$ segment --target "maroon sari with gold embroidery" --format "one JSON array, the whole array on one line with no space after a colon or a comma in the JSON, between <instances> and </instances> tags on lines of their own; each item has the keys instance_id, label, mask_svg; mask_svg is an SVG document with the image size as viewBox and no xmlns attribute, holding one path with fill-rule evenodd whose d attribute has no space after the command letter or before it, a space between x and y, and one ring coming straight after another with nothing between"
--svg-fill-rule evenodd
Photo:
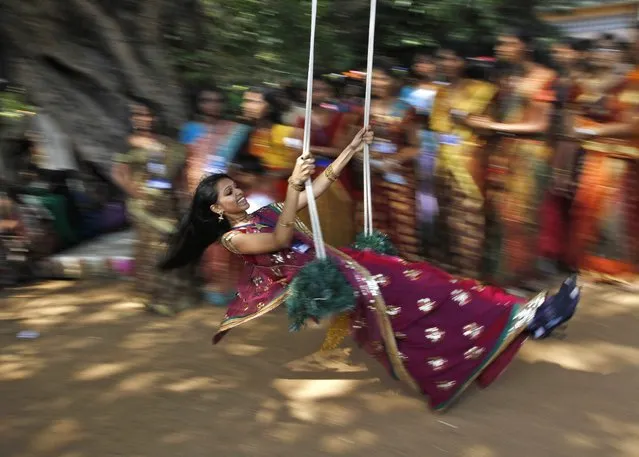
<instances>
[{"instance_id":1,"label":"maroon sari with gold embroidery","mask_svg":"<svg viewBox=\"0 0 639 457\"><path fill-rule=\"evenodd\" d=\"M537 308L544 300L543 293L527 303L496 288L483 286L472 280L459 280L425 262L409 263L400 258L349 249L337 250L329 247L329 254L337 263L357 294L357 307L349 316L351 333L357 343L380 362L394 376L428 397L432 407L440 411L451 405L468 386L476 380L483 386L490 384L508 365L527 337L527 327ZM300 269L315 257L312 240L307 229L298 221L292 248L269 254L243 256L247 268L238 289L238 298L231 304L215 338L215 344L231 329L254 319L276 308L285 301L290 283ZM234 252L232 237L239 233L273 232L282 205L271 205L256 212L251 223L234 229L223 237L222 244Z\"/></svg>"}]
</instances>

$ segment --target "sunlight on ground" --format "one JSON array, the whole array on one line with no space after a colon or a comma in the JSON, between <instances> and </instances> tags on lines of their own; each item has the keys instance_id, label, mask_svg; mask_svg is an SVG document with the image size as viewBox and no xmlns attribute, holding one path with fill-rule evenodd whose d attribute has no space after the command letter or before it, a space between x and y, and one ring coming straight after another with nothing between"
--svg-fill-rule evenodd
<instances>
[{"instance_id":1,"label":"sunlight on ground","mask_svg":"<svg viewBox=\"0 0 639 457\"><path fill-rule=\"evenodd\" d=\"M78 311L76 304L71 297L62 296L46 297L31 300L25 299L23 303L20 303L18 312L21 319L23 319L25 324L35 327L43 328L58 325L63 323L68 319L70 315L76 314Z\"/></svg>"},{"instance_id":2,"label":"sunlight on ground","mask_svg":"<svg viewBox=\"0 0 639 457\"><path fill-rule=\"evenodd\" d=\"M51 293L65 289L74 286L74 282L68 281L46 281L30 285L20 289L22 291L26 294L35 292L44 291Z\"/></svg>"},{"instance_id":3,"label":"sunlight on ground","mask_svg":"<svg viewBox=\"0 0 639 457\"><path fill-rule=\"evenodd\" d=\"M564 342L560 343L543 342L543 351L537 350L533 352L525 351L521 354L521 358L529 362L545 362L559 365L567 369L596 373L608 374L626 369L630 366L635 367L639 366L639 348L619 345L600 341L585 342L581 341L577 343Z\"/></svg>"},{"instance_id":4,"label":"sunlight on ground","mask_svg":"<svg viewBox=\"0 0 639 457\"><path fill-rule=\"evenodd\" d=\"M369 431L360 429L355 431L342 434L335 434L323 437L320 441L320 448L327 452L337 454L342 454L355 451L363 447L373 447L379 439L379 437Z\"/></svg>"},{"instance_id":5,"label":"sunlight on ground","mask_svg":"<svg viewBox=\"0 0 639 457\"><path fill-rule=\"evenodd\" d=\"M584 450L595 450L598 446L597 440L592 436L581 433L566 433L565 438L566 442L573 447Z\"/></svg>"},{"instance_id":6,"label":"sunlight on ground","mask_svg":"<svg viewBox=\"0 0 639 457\"><path fill-rule=\"evenodd\" d=\"M148 331L139 331L126 336L122 340L117 343L120 348L136 351L139 350L151 349L158 346L159 342L156 338L158 332ZM161 341L163 343L167 343L170 339L168 335L163 335Z\"/></svg>"},{"instance_id":7,"label":"sunlight on ground","mask_svg":"<svg viewBox=\"0 0 639 457\"><path fill-rule=\"evenodd\" d=\"M53 452L75 441L79 441L83 436L81 425L76 420L70 419L59 419L52 423L47 428L36 435L31 442L31 449L38 452Z\"/></svg>"},{"instance_id":8,"label":"sunlight on ground","mask_svg":"<svg viewBox=\"0 0 639 457\"><path fill-rule=\"evenodd\" d=\"M639 293L631 293L623 291L610 290L606 289L594 290L592 294L587 297L588 306L582 306L579 311L591 316L600 318L631 314L635 314L639 312Z\"/></svg>"},{"instance_id":9,"label":"sunlight on ground","mask_svg":"<svg viewBox=\"0 0 639 457\"><path fill-rule=\"evenodd\" d=\"M146 392L153 388L162 378L166 376L166 373L162 372L149 372L145 373L140 373L133 375L119 383L117 387L117 391L130 393L139 392Z\"/></svg>"},{"instance_id":10,"label":"sunlight on ground","mask_svg":"<svg viewBox=\"0 0 639 457\"><path fill-rule=\"evenodd\" d=\"M341 380L337 379L321 380L301 380L279 379L273 382L273 386L287 399L287 409L291 417L303 422L320 423L345 426L356 419L355 412L347 409L337 404L327 403L327 400L335 399L353 394L369 385L377 383L375 379L363 380ZM263 421L269 421L268 402L258 416Z\"/></svg>"},{"instance_id":11,"label":"sunlight on ground","mask_svg":"<svg viewBox=\"0 0 639 457\"><path fill-rule=\"evenodd\" d=\"M496 457L495 452L488 447L483 445L475 445L468 449L466 449L460 457Z\"/></svg>"},{"instance_id":12,"label":"sunlight on ground","mask_svg":"<svg viewBox=\"0 0 639 457\"><path fill-rule=\"evenodd\" d=\"M378 394L360 394L359 396L368 409L372 413L384 415L407 410L420 411L426 410L422 400L404 395L400 392L393 390Z\"/></svg>"},{"instance_id":13,"label":"sunlight on ground","mask_svg":"<svg viewBox=\"0 0 639 457\"><path fill-rule=\"evenodd\" d=\"M592 413L588 415L591 421L595 423L597 427L611 436L615 438L615 446L620 452L619 457L637 457L639 448L639 422L630 423L617 419L615 419L599 414Z\"/></svg>"},{"instance_id":14,"label":"sunlight on ground","mask_svg":"<svg viewBox=\"0 0 639 457\"><path fill-rule=\"evenodd\" d=\"M131 375L127 378L119 382L109 390L100 394L97 398L99 402L109 403L121 399L135 396L141 393L148 394L157 388L159 383L166 374L162 372L145 372L141 373L136 373Z\"/></svg>"},{"instance_id":15,"label":"sunlight on ground","mask_svg":"<svg viewBox=\"0 0 639 457\"><path fill-rule=\"evenodd\" d=\"M365 381L345 380L332 379L330 380L302 380L278 379L273 382L273 386L285 397L294 400L311 400L316 401L323 399L331 398L348 395L351 392L357 390L358 386L375 382L374 380Z\"/></svg>"},{"instance_id":16,"label":"sunlight on ground","mask_svg":"<svg viewBox=\"0 0 639 457\"><path fill-rule=\"evenodd\" d=\"M225 390L229 390L236 386L235 384L228 382L221 382L210 377L193 377L191 378L185 379L169 384L164 387L165 390L177 393L182 393L196 391Z\"/></svg>"},{"instance_id":17,"label":"sunlight on ground","mask_svg":"<svg viewBox=\"0 0 639 457\"><path fill-rule=\"evenodd\" d=\"M125 311L134 310L139 311L142 305L138 302L132 301L121 301L113 304L114 305L109 306L110 309L117 311Z\"/></svg>"},{"instance_id":18,"label":"sunlight on ground","mask_svg":"<svg viewBox=\"0 0 639 457\"><path fill-rule=\"evenodd\" d=\"M171 444L175 445L176 444L186 444L194 438L195 434L191 432L185 431L181 431L179 432L174 432L170 433L162 438L163 443Z\"/></svg>"},{"instance_id":19,"label":"sunlight on ground","mask_svg":"<svg viewBox=\"0 0 639 457\"><path fill-rule=\"evenodd\" d=\"M243 344L239 343L230 343L223 346L223 349L229 354L233 356L251 357L256 356L266 350L266 348L254 345Z\"/></svg>"},{"instance_id":20,"label":"sunlight on ground","mask_svg":"<svg viewBox=\"0 0 639 457\"><path fill-rule=\"evenodd\" d=\"M125 317L127 313L125 313L121 310L104 309L104 310L96 312L78 319L77 323L83 325L87 325L103 323L107 323L116 322L121 319Z\"/></svg>"},{"instance_id":21,"label":"sunlight on ground","mask_svg":"<svg viewBox=\"0 0 639 457\"><path fill-rule=\"evenodd\" d=\"M119 363L109 363L97 364L84 369L76 374L74 378L79 381L94 381L99 379L103 379L111 377L121 373L127 370L131 367L130 363L121 362Z\"/></svg>"},{"instance_id":22,"label":"sunlight on ground","mask_svg":"<svg viewBox=\"0 0 639 457\"><path fill-rule=\"evenodd\" d=\"M6 354L0 354L0 381L13 381L26 379L31 377L45 368L45 362L39 357L23 353L21 354L10 354L11 350L9 348L5 348Z\"/></svg>"}]
</instances>

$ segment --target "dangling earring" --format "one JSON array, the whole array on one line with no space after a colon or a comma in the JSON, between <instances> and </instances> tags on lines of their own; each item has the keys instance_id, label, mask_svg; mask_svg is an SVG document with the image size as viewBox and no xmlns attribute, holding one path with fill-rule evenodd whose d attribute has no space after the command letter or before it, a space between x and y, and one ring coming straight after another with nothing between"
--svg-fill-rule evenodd
<instances>
[{"instance_id":1,"label":"dangling earring","mask_svg":"<svg viewBox=\"0 0 639 457\"><path fill-rule=\"evenodd\" d=\"M222 222L224 218L224 214L222 210L219 214L219 216L218 220L221 222Z\"/></svg>"}]
</instances>

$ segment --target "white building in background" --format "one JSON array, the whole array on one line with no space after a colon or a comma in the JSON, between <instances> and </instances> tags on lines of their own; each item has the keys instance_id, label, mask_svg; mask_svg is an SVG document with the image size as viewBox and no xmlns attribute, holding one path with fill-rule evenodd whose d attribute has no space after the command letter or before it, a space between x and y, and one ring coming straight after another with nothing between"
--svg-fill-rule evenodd
<instances>
[{"instance_id":1,"label":"white building in background","mask_svg":"<svg viewBox=\"0 0 639 457\"><path fill-rule=\"evenodd\" d=\"M624 38L628 40L634 40L634 26L639 16L639 1L616 1L601 1L581 2L580 6L573 7L557 8L540 12L540 17L547 22L556 26L567 35L577 38L595 38L604 33L611 33L620 38Z\"/></svg>"}]
</instances>

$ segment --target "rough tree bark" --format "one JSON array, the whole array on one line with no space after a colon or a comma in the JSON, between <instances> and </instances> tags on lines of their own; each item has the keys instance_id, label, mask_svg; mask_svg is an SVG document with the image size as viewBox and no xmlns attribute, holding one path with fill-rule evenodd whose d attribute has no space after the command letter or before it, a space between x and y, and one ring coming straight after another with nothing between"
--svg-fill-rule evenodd
<instances>
[{"instance_id":1,"label":"rough tree bark","mask_svg":"<svg viewBox=\"0 0 639 457\"><path fill-rule=\"evenodd\" d=\"M170 64L163 34L163 19L169 17L177 2L166 0L3 0L3 9L0 13L0 25L10 50L10 75L12 80L26 88L32 102L42 110L54 117L72 140L81 157L96 164L104 171L108 169L112 155L126 149L126 136L129 131L128 110L129 103L134 100L146 102L157 113L164 127L176 130L186 117L185 101L175 73Z\"/></svg>"}]
</instances>

